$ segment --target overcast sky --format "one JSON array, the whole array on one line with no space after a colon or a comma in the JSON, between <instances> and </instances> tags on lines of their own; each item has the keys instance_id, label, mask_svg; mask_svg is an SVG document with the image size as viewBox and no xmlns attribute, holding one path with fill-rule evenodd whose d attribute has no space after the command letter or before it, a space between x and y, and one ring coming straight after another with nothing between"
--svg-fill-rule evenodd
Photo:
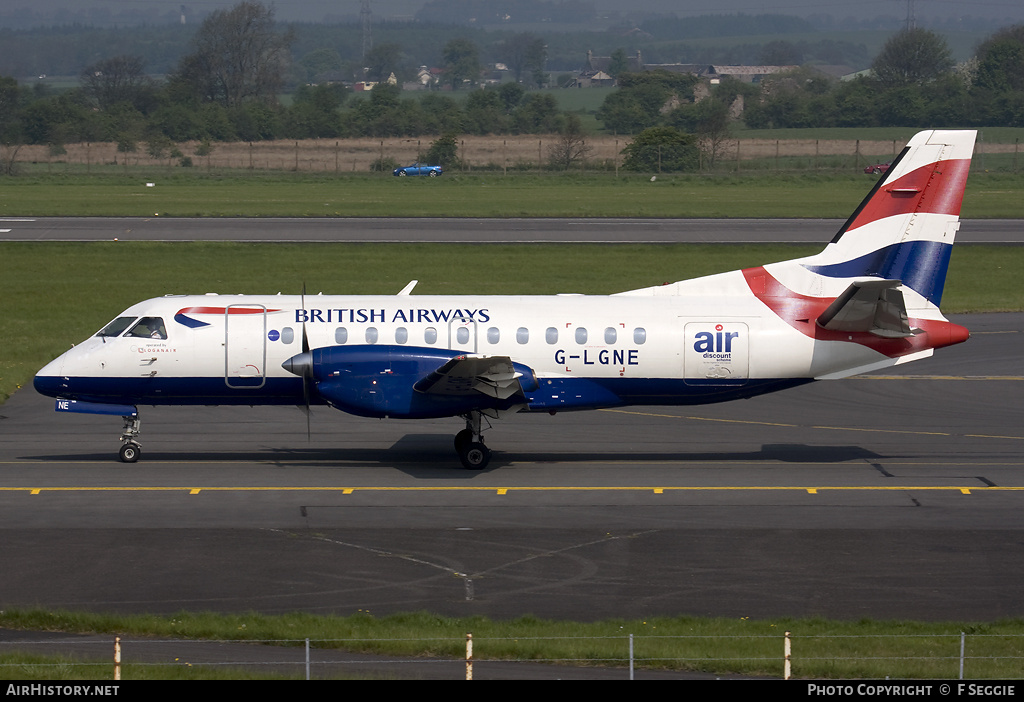
<instances>
[{"instance_id":1,"label":"overcast sky","mask_svg":"<svg viewBox=\"0 0 1024 702\"><path fill-rule=\"evenodd\" d=\"M865 0L774 0L715 0L714 4L703 0L633 0L626 5L631 11L673 13L678 15L741 12L750 14L777 13L803 16L821 14L842 18L853 15L906 17L909 2L913 4L914 14L923 25L930 19L944 19L964 15L1005 20L1006 24L1024 22L1024 3L1019 0ZM212 10L230 8L238 0L59 0L3 0L2 14L6 15L20 8L27 8L37 13L48 14L59 23L62 15L60 8L79 10L90 7L105 7L115 13L134 10L156 11L160 14L177 14L183 4L189 14L204 15ZM277 19L284 21L320 21L329 18L358 15L362 0L279 0L275 5ZM370 0L372 12L376 18L410 17L424 4L425 0ZM619 0L590 0L599 11L620 13L625 5Z\"/></svg>"}]
</instances>

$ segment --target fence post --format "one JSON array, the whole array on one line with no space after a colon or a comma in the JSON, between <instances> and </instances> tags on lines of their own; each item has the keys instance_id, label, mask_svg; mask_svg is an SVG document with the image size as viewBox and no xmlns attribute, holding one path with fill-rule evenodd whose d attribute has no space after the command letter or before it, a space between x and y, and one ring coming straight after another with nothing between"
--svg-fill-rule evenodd
<instances>
[{"instance_id":1,"label":"fence post","mask_svg":"<svg viewBox=\"0 0 1024 702\"><path fill-rule=\"evenodd\" d=\"M632 680L634 679L634 635L629 633L629 679Z\"/></svg>"},{"instance_id":2,"label":"fence post","mask_svg":"<svg viewBox=\"0 0 1024 702\"><path fill-rule=\"evenodd\" d=\"M121 655L120 638L115 636L114 657L114 680L118 682L121 678Z\"/></svg>"},{"instance_id":3,"label":"fence post","mask_svg":"<svg viewBox=\"0 0 1024 702\"><path fill-rule=\"evenodd\" d=\"M466 639L466 680L473 680L473 661L472 638L472 634L467 632Z\"/></svg>"},{"instance_id":4,"label":"fence post","mask_svg":"<svg viewBox=\"0 0 1024 702\"><path fill-rule=\"evenodd\" d=\"M960 680L964 680L964 665L965 643L965 632L961 632L960 653L959 678Z\"/></svg>"},{"instance_id":5,"label":"fence post","mask_svg":"<svg viewBox=\"0 0 1024 702\"><path fill-rule=\"evenodd\" d=\"M310 670L311 666L310 657L310 639L306 637L305 642L305 657L306 679L307 681L311 679L310 675L311 671Z\"/></svg>"},{"instance_id":6,"label":"fence post","mask_svg":"<svg viewBox=\"0 0 1024 702\"><path fill-rule=\"evenodd\" d=\"M791 632L787 631L784 634L784 679L789 680L791 676Z\"/></svg>"}]
</instances>

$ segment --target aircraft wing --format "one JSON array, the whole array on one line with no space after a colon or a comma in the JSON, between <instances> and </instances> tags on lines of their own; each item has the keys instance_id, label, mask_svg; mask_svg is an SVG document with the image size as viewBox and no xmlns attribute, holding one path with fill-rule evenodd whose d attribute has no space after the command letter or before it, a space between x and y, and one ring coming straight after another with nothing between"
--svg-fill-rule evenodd
<instances>
[{"instance_id":1,"label":"aircraft wing","mask_svg":"<svg viewBox=\"0 0 1024 702\"><path fill-rule=\"evenodd\" d=\"M491 397L503 400L524 392L520 380L522 374L516 371L510 358L506 356L497 356L487 357L466 355L453 358L415 384L414 389L418 392L426 394L455 395L470 395L474 393L482 393Z\"/></svg>"},{"instance_id":2,"label":"aircraft wing","mask_svg":"<svg viewBox=\"0 0 1024 702\"><path fill-rule=\"evenodd\" d=\"M824 328L837 331L860 332L870 332L876 335L888 338L901 338L913 336L915 332L910 328L903 293L898 289L901 284L899 280L854 281L817 319L817 323Z\"/></svg>"}]
</instances>

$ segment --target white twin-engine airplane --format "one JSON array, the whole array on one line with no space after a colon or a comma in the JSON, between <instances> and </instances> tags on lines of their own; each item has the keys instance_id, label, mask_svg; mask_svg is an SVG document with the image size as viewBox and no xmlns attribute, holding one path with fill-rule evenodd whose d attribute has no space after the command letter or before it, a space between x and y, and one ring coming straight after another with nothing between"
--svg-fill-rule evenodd
<instances>
[{"instance_id":1,"label":"white twin-engine airplane","mask_svg":"<svg viewBox=\"0 0 1024 702\"><path fill-rule=\"evenodd\" d=\"M925 131L916 135L825 249L815 256L605 296L412 296L413 281L396 296L166 296L132 305L98 333L45 366L34 379L35 389L56 399L56 410L119 415L125 419L120 459L131 463L140 457L138 405L328 405L355 415L384 418L463 417L466 427L455 436L455 448L466 469L484 469L491 456L481 437L485 420L520 412L550 412L641 405L687 405L746 398L818 380L841 378L930 356L934 349L966 341L969 331L944 319L939 307L975 141L974 131Z\"/></svg>"}]
</instances>

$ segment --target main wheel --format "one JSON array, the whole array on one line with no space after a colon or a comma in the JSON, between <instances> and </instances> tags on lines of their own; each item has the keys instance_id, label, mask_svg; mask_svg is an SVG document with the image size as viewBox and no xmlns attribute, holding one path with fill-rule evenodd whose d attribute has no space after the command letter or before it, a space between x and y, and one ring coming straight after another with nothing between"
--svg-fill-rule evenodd
<instances>
[{"instance_id":1,"label":"main wheel","mask_svg":"<svg viewBox=\"0 0 1024 702\"><path fill-rule=\"evenodd\" d=\"M489 462L491 456L491 452L483 443L477 442L470 442L459 453L460 459L464 467L469 470L481 470L485 468Z\"/></svg>"},{"instance_id":2,"label":"main wheel","mask_svg":"<svg viewBox=\"0 0 1024 702\"><path fill-rule=\"evenodd\" d=\"M141 453L140 445L128 442L122 445L119 451L119 457L122 462L127 463L133 463L137 461Z\"/></svg>"},{"instance_id":3,"label":"main wheel","mask_svg":"<svg viewBox=\"0 0 1024 702\"><path fill-rule=\"evenodd\" d=\"M466 446L468 446L472 441L472 431L468 429L464 429L456 434L454 438L454 442L455 450L461 455L464 451Z\"/></svg>"}]
</instances>

